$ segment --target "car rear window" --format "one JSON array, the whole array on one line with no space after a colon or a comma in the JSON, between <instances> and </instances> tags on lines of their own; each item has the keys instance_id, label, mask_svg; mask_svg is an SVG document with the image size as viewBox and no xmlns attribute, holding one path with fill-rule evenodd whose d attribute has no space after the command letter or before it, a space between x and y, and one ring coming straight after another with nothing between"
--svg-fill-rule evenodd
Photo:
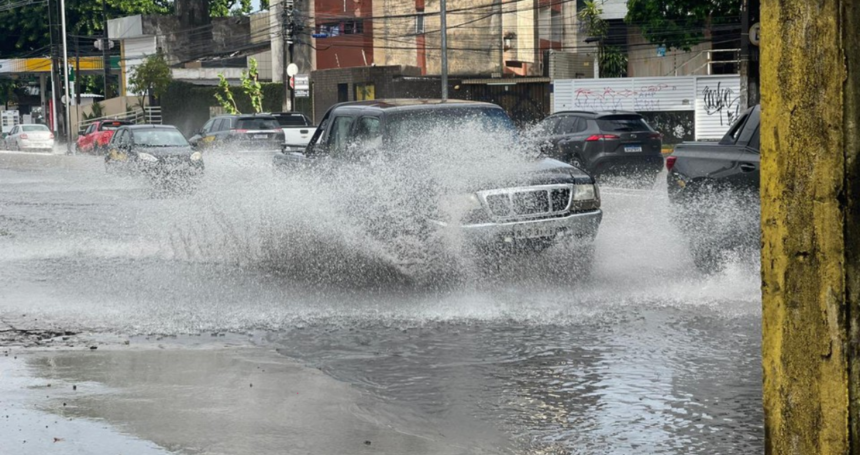
<instances>
[{"instance_id":1,"label":"car rear window","mask_svg":"<svg viewBox=\"0 0 860 455\"><path fill-rule=\"evenodd\" d=\"M280 128L278 121L273 118L256 118L242 119L240 118L237 123L236 127L237 129L254 130L272 130Z\"/></svg>"},{"instance_id":2,"label":"car rear window","mask_svg":"<svg viewBox=\"0 0 860 455\"><path fill-rule=\"evenodd\" d=\"M309 126L307 119L302 115L277 115L276 118L280 126Z\"/></svg>"},{"instance_id":3,"label":"car rear window","mask_svg":"<svg viewBox=\"0 0 860 455\"><path fill-rule=\"evenodd\" d=\"M651 131L651 129L641 116L633 115L619 115L615 116L609 116L601 117L596 120L599 128L602 131L618 132L619 131Z\"/></svg>"},{"instance_id":4,"label":"car rear window","mask_svg":"<svg viewBox=\"0 0 860 455\"><path fill-rule=\"evenodd\" d=\"M154 128L152 129L141 129L133 131L134 139L136 145L146 147L184 147L189 145L184 136L177 130L170 128Z\"/></svg>"},{"instance_id":5,"label":"car rear window","mask_svg":"<svg viewBox=\"0 0 860 455\"><path fill-rule=\"evenodd\" d=\"M26 132L49 132L50 130L44 125L22 125L22 130Z\"/></svg>"},{"instance_id":6,"label":"car rear window","mask_svg":"<svg viewBox=\"0 0 860 455\"><path fill-rule=\"evenodd\" d=\"M115 121L112 122L108 121L109 122L102 123L99 128L99 131L113 131L118 129L119 127L130 124L129 122Z\"/></svg>"}]
</instances>

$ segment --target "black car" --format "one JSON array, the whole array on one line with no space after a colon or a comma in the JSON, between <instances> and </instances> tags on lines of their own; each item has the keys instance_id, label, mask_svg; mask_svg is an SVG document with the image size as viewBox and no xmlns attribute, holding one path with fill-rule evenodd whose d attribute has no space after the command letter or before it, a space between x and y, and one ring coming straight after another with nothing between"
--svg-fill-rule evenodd
<instances>
[{"instance_id":1,"label":"black car","mask_svg":"<svg viewBox=\"0 0 860 455\"><path fill-rule=\"evenodd\" d=\"M760 124L761 110L759 105L742 113L719 142L688 142L677 145L672 154L666 158L668 197L672 204L670 214L675 223L686 237L695 263L700 270L707 272L717 271L723 267L725 254L732 251L757 251L760 246Z\"/></svg>"},{"instance_id":2,"label":"black car","mask_svg":"<svg viewBox=\"0 0 860 455\"><path fill-rule=\"evenodd\" d=\"M141 173L156 178L177 176L181 177L192 176L199 176L203 173L204 165L201 152L193 150L189 143L177 128L167 125L130 125L122 127L112 136L105 159L107 172Z\"/></svg>"},{"instance_id":3,"label":"black car","mask_svg":"<svg viewBox=\"0 0 860 455\"><path fill-rule=\"evenodd\" d=\"M664 163L662 153L662 135L651 128L641 115L634 112L620 111L564 111L553 114L542 121L538 127L538 134L544 152L549 156L580 168L595 176L608 174L656 176L662 169Z\"/></svg>"},{"instance_id":4,"label":"black car","mask_svg":"<svg viewBox=\"0 0 860 455\"><path fill-rule=\"evenodd\" d=\"M481 147L480 143L466 144L453 139L432 136L420 139L434 142L436 152L416 152L421 133L433 129L474 128L475 134L486 134L488 138L507 136L514 145L517 140L516 128L504 110L494 104L456 100L395 99L345 103L334 106L325 115L311 141L303 152L285 152L275 155L273 165L288 175L320 169L350 169L349 175L364 175L361 166L372 167L370 163L395 162L396 169L418 167L405 181L409 183L390 190L397 202L381 200L379 192L372 194L351 213L366 212L365 206L377 207L371 213L384 212L386 203L396 212L387 222L375 224L388 228L398 225L398 217L420 218L428 230L445 231L465 240L465 244L480 251L507 249L520 246L539 251L563 240L584 247L583 258L588 257L602 217L598 189L593 178L578 168L538 154L511 154L523 158L505 170L508 174L483 171L464 179L448 176L464 166L469 149ZM464 167L486 169L494 164L489 161L468 162ZM442 171L426 178L426 165L435 166L441 162ZM388 232L384 238L398 237L399 232ZM449 210L459 210L459 216L451 216ZM386 176L386 180L395 181L400 177ZM438 181L439 177L447 178L444 185Z\"/></svg>"},{"instance_id":5,"label":"black car","mask_svg":"<svg viewBox=\"0 0 860 455\"><path fill-rule=\"evenodd\" d=\"M280 150L285 140L284 133L277 118L270 114L246 114L244 115L223 115L217 116L207 121L198 133L192 137L189 141L194 148L201 149L229 145L247 146L255 149Z\"/></svg>"}]
</instances>

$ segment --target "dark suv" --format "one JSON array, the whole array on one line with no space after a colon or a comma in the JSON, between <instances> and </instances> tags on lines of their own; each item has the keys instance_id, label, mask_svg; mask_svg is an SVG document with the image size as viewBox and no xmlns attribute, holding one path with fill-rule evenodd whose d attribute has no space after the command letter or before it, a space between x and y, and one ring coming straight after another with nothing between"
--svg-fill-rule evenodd
<instances>
[{"instance_id":1,"label":"dark suv","mask_svg":"<svg viewBox=\"0 0 860 455\"><path fill-rule=\"evenodd\" d=\"M396 190L402 200L416 202L417 212L408 214L411 219L420 219L428 229L456 233L467 245L493 249L519 245L542 249L562 240L575 239L574 244L590 249L602 217L598 189L592 177L572 166L538 154L517 155L517 164L506 168L506 173L484 172L468 177L450 176L455 169L471 168L493 169L493 157L468 162L469 149L482 146L443 137L428 138L420 135L434 129L475 128L474 134L495 137L507 136L516 143L516 128L504 110L494 104L453 100L449 101L395 99L347 103L334 106L325 114L315 134L303 152L285 152L275 155L273 165L288 175L315 169L352 169L356 165L386 162L396 170L386 179L395 182L398 169L419 168L403 180L409 183ZM384 211L385 201L380 201L378 195L371 195L364 206L374 208L370 212ZM405 215L405 207L398 202L396 214L385 226L396 226ZM427 140L432 140L436 148L431 152L421 151ZM352 170L351 175L360 176L372 171ZM428 166L437 169L441 165L446 171L426 172ZM450 210L459 211L460 216L450 217ZM449 177L443 185L437 180Z\"/></svg>"},{"instance_id":2,"label":"dark suv","mask_svg":"<svg viewBox=\"0 0 860 455\"><path fill-rule=\"evenodd\" d=\"M618 111L563 111L551 115L539 124L538 134L543 150L547 155L580 168L596 176L607 174L633 174L647 176L658 174L662 169L664 161L662 154L662 135L651 128L641 115L634 112Z\"/></svg>"},{"instance_id":3,"label":"dark suv","mask_svg":"<svg viewBox=\"0 0 860 455\"><path fill-rule=\"evenodd\" d=\"M284 133L276 117L270 114L241 114L239 115L220 115L209 120L196 135L189 140L192 146L198 149L227 144L234 144L276 150L280 149L285 140Z\"/></svg>"}]
</instances>

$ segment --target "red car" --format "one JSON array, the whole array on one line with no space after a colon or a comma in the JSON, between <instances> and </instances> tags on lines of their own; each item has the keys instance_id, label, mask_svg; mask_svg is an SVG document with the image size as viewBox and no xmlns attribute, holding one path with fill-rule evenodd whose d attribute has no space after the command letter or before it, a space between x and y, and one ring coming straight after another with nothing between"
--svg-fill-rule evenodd
<instances>
[{"instance_id":1,"label":"red car","mask_svg":"<svg viewBox=\"0 0 860 455\"><path fill-rule=\"evenodd\" d=\"M115 131L122 126L134 124L133 122L122 120L101 120L90 124L84 132L80 134L76 142L76 148L79 153L102 154Z\"/></svg>"}]
</instances>

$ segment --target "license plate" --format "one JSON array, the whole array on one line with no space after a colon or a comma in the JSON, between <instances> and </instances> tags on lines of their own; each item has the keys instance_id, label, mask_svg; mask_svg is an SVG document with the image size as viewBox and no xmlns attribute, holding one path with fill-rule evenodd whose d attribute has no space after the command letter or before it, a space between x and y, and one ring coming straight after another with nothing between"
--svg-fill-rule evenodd
<instances>
[{"instance_id":1,"label":"license plate","mask_svg":"<svg viewBox=\"0 0 860 455\"><path fill-rule=\"evenodd\" d=\"M268 135L264 134L257 134L259 135L254 135L254 139L267 139L268 137Z\"/></svg>"},{"instance_id":2,"label":"license plate","mask_svg":"<svg viewBox=\"0 0 860 455\"><path fill-rule=\"evenodd\" d=\"M546 228L523 228L514 232L514 238L519 239L527 239L540 238L555 237L558 232L558 229Z\"/></svg>"},{"instance_id":3,"label":"license plate","mask_svg":"<svg viewBox=\"0 0 860 455\"><path fill-rule=\"evenodd\" d=\"M629 153L633 153L642 152L642 146L640 145L629 145L624 147L624 151Z\"/></svg>"}]
</instances>

